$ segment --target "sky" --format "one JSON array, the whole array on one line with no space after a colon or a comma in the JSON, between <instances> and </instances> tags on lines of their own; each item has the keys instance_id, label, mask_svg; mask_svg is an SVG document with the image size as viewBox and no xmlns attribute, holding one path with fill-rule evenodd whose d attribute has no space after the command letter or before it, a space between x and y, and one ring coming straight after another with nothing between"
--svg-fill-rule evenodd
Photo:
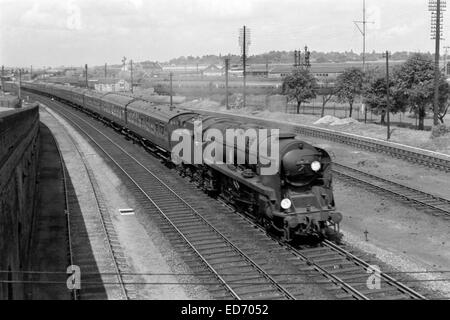
<instances>
[{"instance_id":1,"label":"sky","mask_svg":"<svg viewBox=\"0 0 450 320\"><path fill-rule=\"evenodd\" d=\"M295 50L307 45L311 51L353 51L358 53L362 51L362 36L353 22L362 19L362 0L0 0L0 64L7 66L71 66L113 64L120 64L123 56L136 61L150 60L165 61L181 56L199 56L207 54L239 54L238 35L243 24L250 28L251 38L249 54L257 54L273 50ZM366 0L368 24L367 37L367 51L409 51L434 52L434 42L430 38L430 14L427 0ZM444 15L444 38L449 36L445 22L448 15Z\"/></svg>"}]
</instances>

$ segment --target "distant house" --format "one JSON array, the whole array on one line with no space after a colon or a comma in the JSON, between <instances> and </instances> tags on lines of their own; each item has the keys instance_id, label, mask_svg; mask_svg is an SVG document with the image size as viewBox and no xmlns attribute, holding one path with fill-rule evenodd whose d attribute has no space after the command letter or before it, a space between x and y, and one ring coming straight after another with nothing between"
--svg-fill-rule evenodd
<instances>
[{"instance_id":1,"label":"distant house","mask_svg":"<svg viewBox=\"0 0 450 320\"><path fill-rule=\"evenodd\" d=\"M217 66L213 64L212 64L206 68L202 71L203 76L222 76L224 72L222 68L220 68Z\"/></svg>"},{"instance_id":2,"label":"distant house","mask_svg":"<svg viewBox=\"0 0 450 320\"><path fill-rule=\"evenodd\" d=\"M125 80L121 79L116 79L102 78L104 79L93 80L89 80L89 86L94 88L96 91L105 92L114 92L129 91L131 90L131 86L129 82Z\"/></svg>"},{"instance_id":3,"label":"distant house","mask_svg":"<svg viewBox=\"0 0 450 320\"><path fill-rule=\"evenodd\" d=\"M267 66L264 64L260 64L258 65L251 65L247 67L246 74L250 76L259 77L268 77L269 73L268 66Z\"/></svg>"},{"instance_id":4,"label":"distant house","mask_svg":"<svg viewBox=\"0 0 450 320\"><path fill-rule=\"evenodd\" d=\"M229 73L231 76L242 77L243 75L243 66L241 65L232 65L230 68Z\"/></svg>"},{"instance_id":5,"label":"distant house","mask_svg":"<svg viewBox=\"0 0 450 320\"><path fill-rule=\"evenodd\" d=\"M291 65L280 65L276 66L272 66L270 70L269 71L268 77L271 78L283 78L292 73L295 68Z\"/></svg>"}]
</instances>

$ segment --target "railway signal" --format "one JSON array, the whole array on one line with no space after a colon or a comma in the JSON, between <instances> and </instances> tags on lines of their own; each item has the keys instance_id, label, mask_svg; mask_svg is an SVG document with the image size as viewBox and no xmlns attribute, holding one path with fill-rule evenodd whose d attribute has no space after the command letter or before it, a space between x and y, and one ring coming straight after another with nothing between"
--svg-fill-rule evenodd
<instances>
[{"instance_id":1,"label":"railway signal","mask_svg":"<svg viewBox=\"0 0 450 320\"><path fill-rule=\"evenodd\" d=\"M307 46L305 46L304 51L305 49L304 60L304 66L307 70L308 69L311 67L310 60L310 53L311 55L310 51L309 51Z\"/></svg>"}]
</instances>

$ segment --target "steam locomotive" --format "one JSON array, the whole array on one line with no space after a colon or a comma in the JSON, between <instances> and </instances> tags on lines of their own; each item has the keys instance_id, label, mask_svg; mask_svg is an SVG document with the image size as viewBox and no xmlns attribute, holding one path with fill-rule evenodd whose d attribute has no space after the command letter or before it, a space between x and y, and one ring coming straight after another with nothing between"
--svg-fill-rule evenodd
<instances>
[{"instance_id":1,"label":"steam locomotive","mask_svg":"<svg viewBox=\"0 0 450 320\"><path fill-rule=\"evenodd\" d=\"M277 138L278 143L277 166L276 171L269 174L262 174L267 163L248 161L253 156L259 156L260 148L251 148L251 139L244 134L250 129L264 129L253 123L239 123L227 117L214 117L173 106L161 105L160 101L154 102L149 98L139 98L130 94L102 93L91 90L58 85L28 82L22 84L24 90L51 97L70 105L92 116L139 143L150 152L158 156L182 175L188 177L207 193L213 196L219 197L238 210L250 216L269 232L290 243L318 242L327 239L338 242L341 236L338 228L343 216L336 210L332 187L331 158L326 151L296 138L295 133L281 132ZM204 135L211 130L226 135L225 131L231 128L243 135L244 144L235 146L224 140L214 152L215 159L225 160L197 163L185 158L174 161L173 150L180 140L173 140L174 133L181 130L192 143L204 151L214 140L204 140ZM196 125L201 120L201 141L194 141ZM237 159L238 154L243 155L243 162ZM229 155L230 149L233 155Z\"/></svg>"}]
</instances>

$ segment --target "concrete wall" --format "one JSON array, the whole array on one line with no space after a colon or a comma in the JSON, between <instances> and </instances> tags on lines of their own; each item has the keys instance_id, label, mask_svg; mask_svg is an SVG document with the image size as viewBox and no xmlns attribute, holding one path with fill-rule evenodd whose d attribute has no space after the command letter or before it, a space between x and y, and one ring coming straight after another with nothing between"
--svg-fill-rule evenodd
<instances>
[{"instance_id":1,"label":"concrete wall","mask_svg":"<svg viewBox=\"0 0 450 320\"><path fill-rule=\"evenodd\" d=\"M0 113L0 238L0 270L5 272L0 272L0 279L14 281L26 280L18 271L29 270L29 251L33 226L36 196L35 192L36 188L38 149L38 120L37 108L28 108L20 110ZM0 283L0 299L22 299L26 298L23 284Z\"/></svg>"}]
</instances>

